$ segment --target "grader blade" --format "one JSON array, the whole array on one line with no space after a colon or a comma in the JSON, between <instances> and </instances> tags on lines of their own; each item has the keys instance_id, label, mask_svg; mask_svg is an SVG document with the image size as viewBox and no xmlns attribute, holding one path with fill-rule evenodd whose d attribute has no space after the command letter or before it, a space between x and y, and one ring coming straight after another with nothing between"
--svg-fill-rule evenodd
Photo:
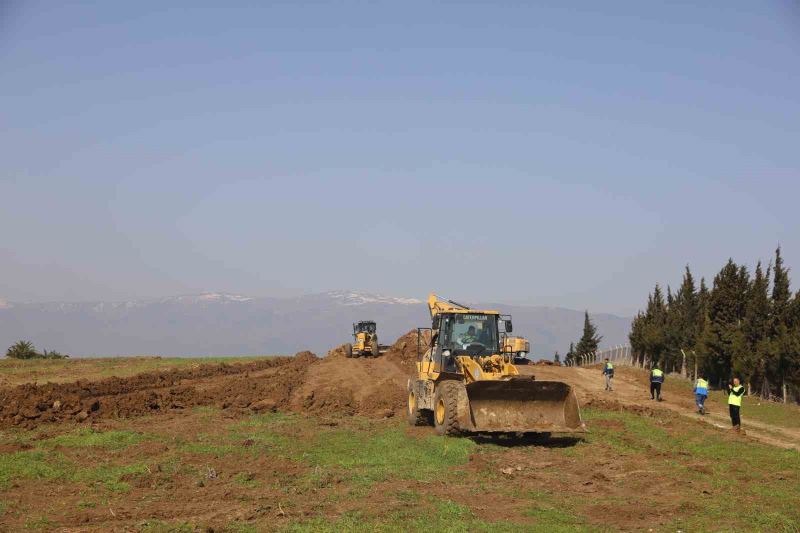
<instances>
[{"instance_id":1,"label":"grader blade","mask_svg":"<svg viewBox=\"0 0 800 533\"><path fill-rule=\"evenodd\" d=\"M495 381L477 381L466 385L473 431L477 432L560 433L574 433L585 432L585 428L581 420L576 396L571 387L565 383L554 381L535 381L529 378L513 378L509 380Z\"/></svg>"}]
</instances>

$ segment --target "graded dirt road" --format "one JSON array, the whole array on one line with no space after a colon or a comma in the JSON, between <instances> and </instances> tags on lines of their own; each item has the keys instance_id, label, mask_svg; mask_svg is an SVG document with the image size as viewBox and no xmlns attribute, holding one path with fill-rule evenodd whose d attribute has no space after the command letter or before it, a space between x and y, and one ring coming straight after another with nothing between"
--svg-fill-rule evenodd
<instances>
[{"instance_id":1,"label":"graded dirt road","mask_svg":"<svg viewBox=\"0 0 800 533\"><path fill-rule=\"evenodd\" d=\"M581 405L605 404L607 407L616 404L624 408L650 410L667 410L695 420L699 420L719 428L729 430L731 426L722 392L712 392L713 400L707 403L708 411L705 417L697 414L693 396L690 388L685 382L683 388L673 385L682 378L668 375L662 393L663 401L657 402L650 399L648 375L645 371L632 368L616 367L613 391L605 391L605 385L599 366L582 368L547 366L531 366L529 371L534 373L537 380L553 380L564 381L574 386ZM789 428L748 419L746 408L743 414L745 431L747 436L765 443L783 448L800 450L800 429Z\"/></svg>"}]
</instances>

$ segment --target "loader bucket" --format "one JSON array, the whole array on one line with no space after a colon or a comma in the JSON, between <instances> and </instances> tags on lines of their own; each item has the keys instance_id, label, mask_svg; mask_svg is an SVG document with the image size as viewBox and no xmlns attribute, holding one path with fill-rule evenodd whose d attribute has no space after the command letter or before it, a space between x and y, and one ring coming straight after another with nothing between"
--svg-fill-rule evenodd
<instances>
[{"instance_id":1,"label":"loader bucket","mask_svg":"<svg viewBox=\"0 0 800 533\"><path fill-rule=\"evenodd\" d=\"M478 432L512 432L573 433L585 431L580 415L577 400L574 392L568 384L555 381L536 381L529 378L513 378L509 380L497 381L477 381L466 385L473 431Z\"/></svg>"}]
</instances>

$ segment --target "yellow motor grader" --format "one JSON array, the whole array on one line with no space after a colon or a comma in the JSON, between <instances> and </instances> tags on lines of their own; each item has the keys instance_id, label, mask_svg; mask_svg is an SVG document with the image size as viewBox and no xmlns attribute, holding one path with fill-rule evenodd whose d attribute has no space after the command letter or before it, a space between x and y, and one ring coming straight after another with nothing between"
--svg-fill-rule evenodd
<instances>
[{"instance_id":1,"label":"yellow motor grader","mask_svg":"<svg viewBox=\"0 0 800 533\"><path fill-rule=\"evenodd\" d=\"M367 356L376 357L380 354L382 346L379 346L376 328L376 323L373 321L362 321L353 324L353 334L354 342L345 345L345 355L349 358Z\"/></svg>"},{"instance_id":2,"label":"yellow motor grader","mask_svg":"<svg viewBox=\"0 0 800 533\"><path fill-rule=\"evenodd\" d=\"M416 372L408 381L408 422L413 425L433 424L440 435L456 435L464 433L508 434L512 435L527 434L580 433L585 431L575 393L568 384L556 381L537 381L533 375L521 376L513 362L514 353L503 351L505 336L513 332L511 317L492 310L477 310L431 294L428 299L432 323L431 328L419 328Z\"/></svg>"}]
</instances>

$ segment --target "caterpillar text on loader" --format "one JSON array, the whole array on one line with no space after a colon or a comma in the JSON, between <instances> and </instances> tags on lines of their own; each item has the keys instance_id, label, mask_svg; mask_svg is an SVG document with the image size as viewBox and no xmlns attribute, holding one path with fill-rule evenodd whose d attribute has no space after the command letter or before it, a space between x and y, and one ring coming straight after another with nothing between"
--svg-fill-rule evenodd
<instances>
[{"instance_id":1,"label":"caterpillar text on loader","mask_svg":"<svg viewBox=\"0 0 800 533\"><path fill-rule=\"evenodd\" d=\"M361 321L353 324L353 332L354 342L345 345L345 354L347 358L367 356L377 357L380 353L382 348L378 343L378 339L376 329L376 323L373 321Z\"/></svg>"},{"instance_id":2,"label":"caterpillar text on loader","mask_svg":"<svg viewBox=\"0 0 800 533\"><path fill-rule=\"evenodd\" d=\"M417 372L408 382L408 420L413 425L433 424L440 435L455 435L463 433L517 434L585 433L574 391L568 384L556 381L536 381L533 375L520 376L513 362L513 353L502 353L501 335L512 332L511 317L492 310L476 310L431 294L428 299L432 322L432 328L419 328ZM430 330L430 337L423 333Z\"/></svg>"}]
</instances>

